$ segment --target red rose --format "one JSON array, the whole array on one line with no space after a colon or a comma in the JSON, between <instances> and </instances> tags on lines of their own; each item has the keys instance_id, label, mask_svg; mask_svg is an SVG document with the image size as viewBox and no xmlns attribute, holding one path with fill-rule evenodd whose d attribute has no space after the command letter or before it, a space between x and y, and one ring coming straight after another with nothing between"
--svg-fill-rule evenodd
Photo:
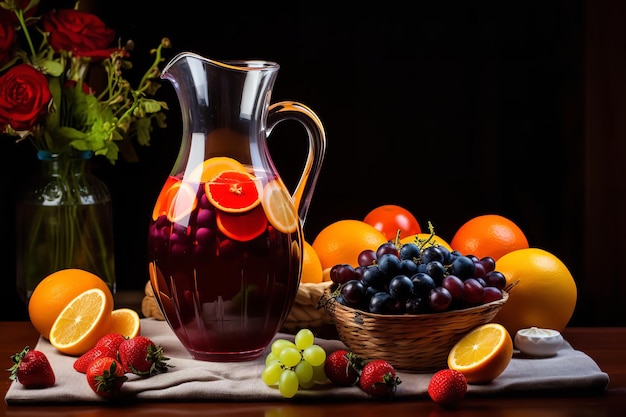
<instances>
[{"instance_id":1,"label":"red rose","mask_svg":"<svg viewBox=\"0 0 626 417\"><path fill-rule=\"evenodd\" d=\"M12 53L13 51L16 38L15 30L10 26L0 25L0 67L11 59L13 55Z\"/></svg>"},{"instance_id":2,"label":"red rose","mask_svg":"<svg viewBox=\"0 0 626 417\"><path fill-rule=\"evenodd\" d=\"M47 111L47 107L52 97L46 76L28 64L20 64L13 67L0 77L0 132L4 132L9 124L15 131L23 131L30 130Z\"/></svg>"},{"instance_id":3,"label":"red rose","mask_svg":"<svg viewBox=\"0 0 626 417\"><path fill-rule=\"evenodd\" d=\"M44 30L50 34L49 40L51 45L55 51L70 51L77 56L104 59L108 58L117 48L108 48L114 40L115 36L115 32L109 28L95 15L88 13L70 9L61 9L57 11L52 11L45 15L42 21Z\"/></svg>"}]
</instances>

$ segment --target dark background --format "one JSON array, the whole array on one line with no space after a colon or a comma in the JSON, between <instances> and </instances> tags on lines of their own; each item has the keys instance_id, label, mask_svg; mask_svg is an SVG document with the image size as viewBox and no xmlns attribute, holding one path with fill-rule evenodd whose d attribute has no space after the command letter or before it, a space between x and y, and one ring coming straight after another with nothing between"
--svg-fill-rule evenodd
<instances>
[{"instance_id":1,"label":"dark background","mask_svg":"<svg viewBox=\"0 0 626 417\"><path fill-rule=\"evenodd\" d=\"M193 51L214 59L266 59L281 65L272 100L297 100L309 106L321 117L326 129L329 148L303 231L310 242L329 223L346 218L362 219L368 211L381 204L398 204L412 211L423 226L431 220L438 235L449 241L460 224L477 215L494 212L514 220L524 231L531 245L553 252L570 268L579 289L578 304L571 325L626 325L625 288L620 267L626 226L623 216L625 128L620 120L626 94L623 78L626 32L621 28L626 9L618 1L457 2L417 3L409 10L383 5L367 9L294 6L278 10L265 3L250 7L233 2L199 9L184 2L157 7L155 2L129 1L81 1L81 9L97 13L123 40L134 39L136 46L132 59L138 70L148 65L148 50L167 35L174 47L166 52L167 60L182 51ZM181 138L180 116L173 90L166 80L158 96L170 104L167 129L155 132L150 146L139 150L140 162L111 165L99 160L93 170L108 185L113 198L116 263L118 290L142 290L148 279L145 253L148 221L156 197L177 156ZM25 318L25 307L14 292L14 205L16 192L36 170L35 153L28 143L15 144L3 139L0 150L6 160L1 232L5 242L0 262L5 267L2 303L10 307L3 319ZM305 150L304 133L287 122L275 130L269 141L274 160L286 182L293 186L301 168ZM72 6L70 1L42 2Z\"/></svg>"}]
</instances>

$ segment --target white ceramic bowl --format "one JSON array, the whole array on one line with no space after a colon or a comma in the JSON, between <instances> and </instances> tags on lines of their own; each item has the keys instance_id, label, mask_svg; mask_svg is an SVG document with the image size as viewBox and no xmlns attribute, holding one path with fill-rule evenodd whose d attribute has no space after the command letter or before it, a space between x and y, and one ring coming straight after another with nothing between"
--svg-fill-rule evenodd
<instances>
[{"instance_id":1,"label":"white ceramic bowl","mask_svg":"<svg viewBox=\"0 0 626 417\"><path fill-rule=\"evenodd\" d=\"M547 357L554 356L561 348L563 344L563 337L557 330L532 327L530 328L520 329L516 334L514 340L515 347L523 354L534 357Z\"/></svg>"}]
</instances>

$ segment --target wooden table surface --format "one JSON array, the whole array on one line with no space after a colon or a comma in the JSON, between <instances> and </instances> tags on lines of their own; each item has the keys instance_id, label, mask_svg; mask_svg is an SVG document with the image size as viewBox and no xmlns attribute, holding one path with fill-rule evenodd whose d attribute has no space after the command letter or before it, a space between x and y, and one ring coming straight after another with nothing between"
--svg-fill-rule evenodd
<instances>
[{"instance_id":1,"label":"wooden table surface","mask_svg":"<svg viewBox=\"0 0 626 417\"><path fill-rule=\"evenodd\" d=\"M429 399L411 400L327 402L299 403L289 400L274 402L243 403L237 402L184 402L142 403L113 407L105 405L8 405L3 400L0 409L0 415L25 417L60 416L155 416L168 415L180 417L189 415L250 417L254 416L273 417L314 417L381 416L385 417L420 416L436 417L443 416L517 417L536 416L560 416L595 417L626 416L626 328L580 328L572 327L563 332L565 339L576 349L582 351L595 360L601 369L609 375L610 381L607 391L603 394L575 395L525 396L477 398L467 397L456 411L442 409ZM0 350L1 361L5 370L11 365L10 356L27 346L35 346L38 336L30 322L0 322L1 345ZM7 372L0 385L0 392L3 399L11 383Z\"/></svg>"}]
</instances>

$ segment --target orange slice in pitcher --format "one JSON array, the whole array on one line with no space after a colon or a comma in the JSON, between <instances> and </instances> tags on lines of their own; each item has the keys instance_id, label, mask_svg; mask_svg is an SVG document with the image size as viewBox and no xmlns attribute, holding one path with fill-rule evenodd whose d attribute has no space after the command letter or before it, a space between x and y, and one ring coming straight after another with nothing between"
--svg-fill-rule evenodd
<instances>
[{"instance_id":1,"label":"orange slice in pitcher","mask_svg":"<svg viewBox=\"0 0 626 417\"><path fill-rule=\"evenodd\" d=\"M241 213L249 211L259 205L262 188L260 180L253 175L246 172L232 171L224 171L205 184L206 195L210 202L220 210L230 213Z\"/></svg>"},{"instance_id":2,"label":"orange slice in pitcher","mask_svg":"<svg viewBox=\"0 0 626 417\"><path fill-rule=\"evenodd\" d=\"M238 161L232 158L220 156L222 157L212 157L197 165L185 179L190 181L207 182L214 178L219 174L225 171L229 171L246 172L245 167Z\"/></svg>"},{"instance_id":3,"label":"orange slice in pitcher","mask_svg":"<svg viewBox=\"0 0 626 417\"><path fill-rule=\"evenodd\" d=\"M157 198L156 202L153 208L152 218L153 222L157 220L160 215L166 215L171 201L172 196L171 189L176 182L180 181L176 178L171 176L167 178L167 179L160 193Z\"/></svg>"},{"instance_id":4,"label":"orange slice in pitcher","mask_svg":"<svg viewBox=\"0 0 626 417\"><path fill-rule=\"evenodd\" d=\"M179 221L190 214L197 206L196 190L190 185L184 182L179 181L173 183L159 195L158 202L153 212L153 219L156 220L160 214L164 213L171 222L175 222Z\"/></svg>"},{"instance_id":5,"label":"orange slice in pitcher","mask_svg":"<svg viewBox=\"0 0 626 417\"><path fill-rule=\"evenodd\" d=\"M259 206L243 214L233 214L226 212L218 211L216 215L216 220L218 228L223 234L232 239L243 242L251 240L259 236L267 229L268 223L265 213L261 206Z\"/></svg>"},{"instance_id":6,"label":"orange slice in pitcher","mask_svg":"<svg viewBox=\"0 0 626 417\"><path fill-rule=\"evenodd\" d=\"M178 221L187 216L196 208L197 204L196 191L192 186L173 177L169 177L161 192L153 209L152 218L155 222L160 215L166 215L168 219L172 222Z\"/></svg>"},{"instance_id":7,"label":"orange slice in pitcher","mask_svg":"<svg viewBox=\"0 0 626 417\"><path fill-rule=\"evenodd\" d=\"M268 183L263 190L262 205L268 219L272 226L282 233L292 233L297 230L299 219L294 205L290 196L277 180Z\"/></svg>"}]
</instances>

